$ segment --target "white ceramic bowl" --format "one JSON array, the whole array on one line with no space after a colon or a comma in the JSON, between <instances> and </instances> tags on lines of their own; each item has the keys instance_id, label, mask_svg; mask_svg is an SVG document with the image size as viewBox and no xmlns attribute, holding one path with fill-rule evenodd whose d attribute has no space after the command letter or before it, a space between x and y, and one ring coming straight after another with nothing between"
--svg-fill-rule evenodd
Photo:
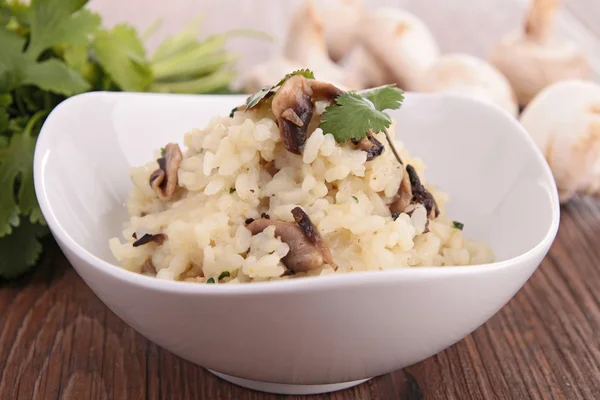
<instances>
[{"instance_id":1,"label":"white ceramic bowl","mask_svg":"<svg viewBox=\"0 0 600 400\"><path fill-rule=\"evenodd\" d=\"M112 311L144 336L173 353L209 369L235 383L265 391L300 394L330 391L351 386L371 377L397 370L433 355L463 338L495 314L524 284L545 256L557 232L560 215L556 188L544 158L515 119L496 108L461 96L408 94L403 108L395 113L398 134L410 151L427 162L427 179L451 195L448 214L465 223L466 236L487 242L494 250L498 261L489 265L403 269L276 282L236 285L207 285L165 281L128 272L116 266L108 247L108 238L119 235L126 216L124 202L131 186L128 169L152 159L152 151L169 141L180 140L189 129L203 126L214 114L225 114L245 99L238 96L195 96L96 92L73 97L55 108L44 125L35 152L35 188L43 213L58 243L80 276Z\"/></svg>"}]
</instances>

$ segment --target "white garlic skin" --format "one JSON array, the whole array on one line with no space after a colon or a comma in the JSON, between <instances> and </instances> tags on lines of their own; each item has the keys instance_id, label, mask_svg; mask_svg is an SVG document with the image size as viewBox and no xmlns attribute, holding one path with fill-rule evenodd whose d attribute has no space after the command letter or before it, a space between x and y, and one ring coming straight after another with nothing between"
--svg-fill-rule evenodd
<instances>
[{"instance_id":1,"label":"white garlic skin","mask_svg":"<svg viewBox=\"0 0 600 400\"><path fill-rule=\"evenodd\" d=\"M540 92L525 109L520 118L522 124L544 155L553 173L558 188L561 204L577 194L598 194L600 177L600 85L593 82L578 80L569 80L550 85Z\"/></svg>"}]
</instances>

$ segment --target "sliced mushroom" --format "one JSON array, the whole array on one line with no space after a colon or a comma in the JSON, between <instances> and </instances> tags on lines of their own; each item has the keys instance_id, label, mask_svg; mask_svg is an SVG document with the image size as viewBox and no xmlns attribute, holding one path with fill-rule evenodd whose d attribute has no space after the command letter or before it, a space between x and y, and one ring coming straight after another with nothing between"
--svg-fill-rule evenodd
<instances>
[{"instance_id":1,"label":"sliced mushroom","mask_svg":"<svg viewBox=\"0 0 600 400\"><path fill-rule=\"evenodd\" d=\"M410 179L411 189L413 194L412 201L414 203L420 204L424 206L427 212L429 219L435 219L439 214L439 209L435 200L433 196L422 184L415 169L411 165L407 165L406 168L407 174Z\"/></svg>"},{"instance_id":2,"label":"sliced mushroom","mask_svg":"<svg viewBox=\"0 0 600 400\"><path fill-rule=\"evenodd\" d=\"M132 236L132 237L137 240L132 244L133 247L137 247L151 242L158 243L156 244L160 245L167 239L166 235L161 233L157 234L144 234L142 237L138 238L136 233L135 232Z\"/></svg>"},{"instance_id":3,"label":"sliced mushroom","mask_svg":"<svg viewBox=\"0 0 600 400\"><path fill-rule=\"evenodd\" d=\"M281 137L287 150L296 154L302 154L307 137L308 125L313 115L314 101L325 100L332 100L344 92L342 90L328 83L308 79L300 75L295 75L286 80L278 90L275 95L272 102L272 110L278 124Z\"/></svg>"},{"instance_id":4,"label":"sliced mushroom","mask_svg":"<svg viewBox=\"0 0 600 400\"><path fill-rule=\"evenodd\" d=\"M408 174L406 170L405 170L397 193L393 201L389 206L391 213L401 213L405 212L407 208L412 202L413 196L410 179Z\"/></svg>"},{"instance_id":5,"label":"sliced mushroom","mask_svg":"<svg viewBox=\"0 0 600 400\"><path fill-rule=\"evenodd\" d=\"M148 258L144 263L141 268L141 274L149 276L156 276L157 273L155 267L152 262L152 258Z\"/></svg>"},{"instance_id":6,"label":"sliced mushroom","mask_svg":"<svg viewBox=\"0 0 600 400\"><path fill-rule=\"evenodd\" d=\"M159 168L152 173L149 180L149 184L162 201L166 201L170 200L177 187L178 179L178 170L182 160L182 154L177 144L169 143L166 146L162 157L157 160Z\"/></svg>"},{"instance_id":7,"label":"sliced mushroom","mask_svg":"<svg viewBox=\"0 0 600 400\"><path fill-rule=\"evenodd\" d=\"M389 208L392 213L394 220L399 216L399 213L410 213L415 210L410 210L410 204L420 204L424 206L427 212L428 219L435 219L439 214L439 209L433 196L422 184L414 167L410 165L406 165L405 174L404 174L397 193Z\"/></svg>"},{"instance_id":8,"label":"sliced mushroom","mask_svg":"<svg viewBox=\"0 0 600 400\"><path fill-rule=\"evenodd\" d=\"M360 140L352 139L352 141L357 147L359 149L367 153L367 161L370 161L378 156L382 154L385 148L382 143L377 140L372 134L367 134L367 136Z\"/></svg>"},{"instance_id":9,"label":"sliced mushroom","mask_svg":"<svg viewBox=\"0 0 600 400\"><path fill-rule=\"evenodd\" d=\"M319 250L322 255L325 262L333 267L337 269L334 262L329 248L324 240L319 233L317 229L308 216L300 207L296 207L291 211L296 222L310 242L314 244Z\"/></svg>"},{"instance_id":10,"label":"sliced mushroom","mask_svg":"<svg viewBox=\"0 0 600 400\"><path fill-rule=\"evenodd\" d=\"M333 261L330 251L328 247L304 211L301 208L297 207L292 210L296 224L264 218L253 221L247 227L254 236L270 226L275 226L275 235L281 238L282 241L288 245L290 249L288 253L282 260L288 269L294 272L306 272L321 267L326 263L337 269Z\"/></svg>"}]
</instances>

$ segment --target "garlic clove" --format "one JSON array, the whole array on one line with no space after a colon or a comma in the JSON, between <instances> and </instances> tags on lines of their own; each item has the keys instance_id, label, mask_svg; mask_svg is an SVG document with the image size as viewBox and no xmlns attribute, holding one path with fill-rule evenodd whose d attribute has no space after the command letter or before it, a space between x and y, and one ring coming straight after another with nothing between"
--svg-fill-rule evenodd
<instances>
[{"instance_id":1,"label":"garlic clove","mask_svg":"<svg viewBox=\"0 0 600 400\"><path fill-rule=\"evenodd\" d=\"M418 79L426 71L436 62L439 56L439 47L432 34L423 21L414 15L401 9L384 7L364 15L360 23L358 36L359 42L375 61L391 72L396 83L405 90L414 90Z\"/></svg>"},{"instance_id":2,"label":"garlic clove","mask_svg":"<svg viewBox=\"0 0 600 400\"><path fill-rule=\"evenodd\" d=\"M294 13L290 22L288 32L284 46L283 53L284 57L303 66L301 67L311 69L319 80L329 81L335 85L340 86L346 89L361 89L356 79L346 74L344 70L330 59L327 51L325 39L324 26L321 16L315 6L313 0L305 0Z\"/></svg>"},{"instance_id":3,"label":"garlic clove","mask_svg":"<svg viewBox=\"0 0 600 400\"><path fill-rule=\"evenodd\" d=\"M544 155L552 171L558 188L560 200L564 203L576 194L598 194L600 173L600 85L592 82L577 80L570 80L553 84L541 91L524 110L520 119L522 124Z\"/></svg>"},{"instance_id":4,"label":"garlic clove","mask_svg":"<svg viewBox=\"0 0 600 400\"><path fill-rule=\"evenodd\" d=\"M491 63L497 67L507 78L515 91L519 104L525 106L537 93L550 84L564 80L575 79L587 79L590 74L590 68L588 60L584 52L574 43L563 40L552 35L555 15L559 4L558 0L533 0L527 14L523 31L509 34L504 37L494 46L489 58Z\"/></svg>"},{"instance_id":5,"label":"garlic clove","mask_svg":"<svg viewBox=\"0 0 600 400\"><path fill-rule=\"evenodd\" d=\"M472 97L500 107L514 116L517 116L518 108L514 94L508 80L494 67L485 61L467 54L457 53L444 55L427 71L420 78L416 86L416 91L427 92L447 92Z\"/></svg>"},{"instance_id":6,"label":"garlic clove","mask_svg":"<svg viewBox=\"0 0 600 400\"><path fill-rule=\"evenodd\" d=\"M364 12L362 0L335 0L337 1L319 3L320 11L324 24L326 45L329 56L334 62L338 62L351 52L356 42L356 31L363 12Z\"/></svg>"}]
</instances>

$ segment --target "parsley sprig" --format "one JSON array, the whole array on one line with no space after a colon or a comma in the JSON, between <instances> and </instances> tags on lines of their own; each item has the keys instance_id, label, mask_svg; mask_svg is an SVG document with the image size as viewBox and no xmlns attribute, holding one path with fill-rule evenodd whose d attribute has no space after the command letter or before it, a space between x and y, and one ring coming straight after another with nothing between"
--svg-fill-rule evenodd
<instances>
[{"instance_id":1,"label":"parsley sprig","mask_svg":"<svg viewBox=\"0 0 600 400\"><path fill-rule=\"evenodd\" d=\"M387 131L391 123L391 118L384 110L399 109L404 99L403 91L393 85L385 85L357 92L347 92L336 98L334 103L329 106L321 116L322 123L318 126L326 133L331 133L338 143L352 139L359 140L365 137L370 132L376 133L384 132L391 149L399 163L403 163Z\"/></svg>"},{"instance_id":2,"label":"parsley sprig","mask_svg":"<svg viewBox=\"0 0 600 400\"><path fill-rule=\"evenodd\" d=\"M358 92L347 92L337 97L334 103L327 107L325 111L321 116L321 122L320 127L324 133L331 133L338 143L353 139L359 140L365 137L369 131L375 133L384 132L391 124L391 117L383 110L390 109L396 109L400 107L404 97L401 90L392 85L387 85Z\"/></svg>"}]
</instances>

